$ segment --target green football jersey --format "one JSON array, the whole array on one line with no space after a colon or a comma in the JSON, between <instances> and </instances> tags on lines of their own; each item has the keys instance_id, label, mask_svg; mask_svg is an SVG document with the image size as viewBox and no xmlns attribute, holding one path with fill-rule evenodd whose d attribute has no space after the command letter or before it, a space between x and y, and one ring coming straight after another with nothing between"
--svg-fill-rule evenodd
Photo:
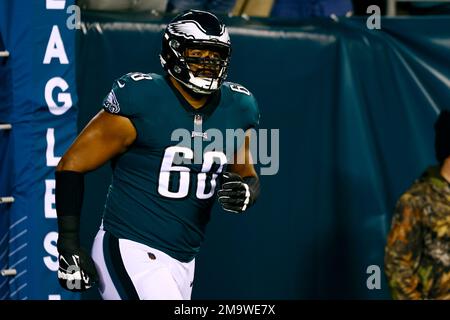
<instances>
[{"instance_id":1,"label":"green football jersey","mask_svg":"<svg viewBox=\"0 0 450 320\"><path fill-rule=\"evenodd\" d=\"M225 82L221 89L210 95L207 104L198 110L190 106L172 84L168 78L157 74L130 73L115 81L111 91L104 100L103 109L107 112L129 118L137 131L137 138L127 151L112 160L113 175L106 202L103 217L103 228L115 236L139 242L162 251L182 262L191 261L196 255L203 240L206 226L209 220L219 176L226 168L227 160L232 158L225 138L227 130L236 129L246 130L258 125L259 113L256 101L251 93L241 85ZM236 152L243 142L242 136L237 136L231 153ZM223 143L214 140L218 135L213 133L222 133Z\"/></svg>"}]
</instances>

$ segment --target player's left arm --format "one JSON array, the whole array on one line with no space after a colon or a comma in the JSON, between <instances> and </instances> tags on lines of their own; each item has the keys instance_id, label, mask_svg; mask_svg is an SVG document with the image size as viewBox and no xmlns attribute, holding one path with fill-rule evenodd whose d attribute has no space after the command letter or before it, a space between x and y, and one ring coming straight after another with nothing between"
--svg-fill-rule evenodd
<instances>
[{"instance_id":1,"label":"player's left arm","mask_svg":"<svg viewBox=\"0 0 450 320\"><path fill-rule=\"evenodd\" d=\"M253 164L252 155L250 151L250 141L251 137L249 129L247 130L244 143L235 155L233 163L228 166L228 171L223 174L222 179L222 186L218 193L218 199L224 210L237 213L243 212L249 207L253 205L258 197L260 192L260 186L259 179Z\"/></svg>"}]
</instances>

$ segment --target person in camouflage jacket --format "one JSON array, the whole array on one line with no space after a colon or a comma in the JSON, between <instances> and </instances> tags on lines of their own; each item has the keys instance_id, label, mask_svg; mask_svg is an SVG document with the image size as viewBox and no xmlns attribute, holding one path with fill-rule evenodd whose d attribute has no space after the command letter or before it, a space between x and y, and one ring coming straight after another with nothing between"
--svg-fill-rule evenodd
<instances>
[{"instance_id":1,"label":"person in camouflage jacket","mask_svg":"<svg viewBox=\"0 0 450 320\"><path fill-rule=\"evenodd\" d=\"M450 160L450 112L443 111L436 122L435 127L436 138L435 143L436 155L440 165L428 168L425 172L400 198L396 206L385 250L385 270L391 290L394 299L441 299L450 300Z\"/></svg>"}]
</instances>

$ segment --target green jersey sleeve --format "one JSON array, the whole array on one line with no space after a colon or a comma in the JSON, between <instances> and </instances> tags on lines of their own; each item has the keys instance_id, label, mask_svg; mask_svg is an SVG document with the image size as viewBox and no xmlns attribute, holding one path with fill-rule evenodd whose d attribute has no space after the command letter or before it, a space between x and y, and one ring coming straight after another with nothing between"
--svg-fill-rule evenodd
<instances>
[{"instance_id":1,"label":"green jersey sleeve","mask_svg":"<svg viewBox=\"0 0 450 320\"><path fill-rule=\"evenodd\" d=\"M247 112L248 118L248 125L247 129L250 128L257 128L259 127L260 115L259 107L256 98L251 94L248 98L247 106L248 110Z\"/></svg>"},{"instance_id":2,"label":"green jersey sleeve","mask_svg":"<svg viewBox=\"0 0 450 320\"><path fill-rule=\"evenodd\" d=\"M243 125L242 129L246 130L252 128L257 128L259 125L260 116L259 107L256 99L252 93L247 89L241 85L234 83L230 83L229 87L234 97L234 100L237 101L240 109L240 112L244 119Z\"/></svg>"},{"instance_id":3,"label":"green jersey sleeve","mask_svg":"<svg viewBox=\"0 0 450 320\"><path fill-rule=\"evenodd\" d=\"M141 102L138 100L141 95L143 80L152 80L152 78L149 74L134 72L136 73L129 73L114 81L112 88L103 101L103 108L107 113L116 114L130 118L131 120L137 117L142 106Z\"/></svg>"}]
</instances>

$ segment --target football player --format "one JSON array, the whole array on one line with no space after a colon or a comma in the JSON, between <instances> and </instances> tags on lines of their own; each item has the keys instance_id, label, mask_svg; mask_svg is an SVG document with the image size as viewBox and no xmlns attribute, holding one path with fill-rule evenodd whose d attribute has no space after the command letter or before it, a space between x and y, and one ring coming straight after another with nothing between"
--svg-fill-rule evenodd
<instances>
[{"instance_id":1,"label":"football player","mask_svg":"<svg viewBox=\"0 0 450 320\"><path fill-rule=\"evenodd\" d=\"M249 152L250 136L248 130L258 125L259 113L256 101L252 94L242 86L224 81L228 70L231 51L230 39L226 27L212 13L190 10L181 14L168 24L163 36L160 58L166 74L142 73L130 73L116 80L104 101L103 108L88 124L63 156L56 170L56 205L59 233L58 243L59 265L58 277L61 285L68 290L84 291L98 281L101 294L104 299L190 299L194 274L195 258L200 248L216 193L219 202L225 210L238 214L247 210L255 201L259 193L259 181ZM93 243L92 258L79 246L79 226L84 184L84 174L99 167L112 159L113 175L104 210L102 225ZM201 161L196 161L192 145L196 139L204 143L208 140L207 129L217 129L225 136L226 129L241 129L247 133L234 149L232 159L236 160L229 164L224 149L202 150ZM188 142L173 141L172 132L181 128L193 133ZM245 159L244 163L236 163L238 158Z\"/></svg>"}]
</instances>

